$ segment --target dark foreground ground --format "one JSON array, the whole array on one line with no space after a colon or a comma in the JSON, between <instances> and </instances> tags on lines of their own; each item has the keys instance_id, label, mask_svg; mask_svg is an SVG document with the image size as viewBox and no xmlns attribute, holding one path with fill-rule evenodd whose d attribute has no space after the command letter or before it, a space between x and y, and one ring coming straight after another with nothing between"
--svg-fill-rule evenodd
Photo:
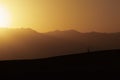
<instances>
[{"instance_id":1,"label":"dark foreground ground","mask_svg":"<svg viewBox=\"0 0 120 80\"><path fill-rule=\"evenodd\" d=\"M7 79L12 80L14 79L19 80L23 80L23 79L27 80L34 79L32 80L37 80L49 78L56 78L56 80L64 80L60 78L64 76L64 77L71 78L75 79L77 77L73 77L73 75L78 77L81 78L80 76L84 74L85 75L98 72L96 73L104 72L111 73L113 74L117 72L120 72L120 50L111 50L107 51L101 51L88 53L80 54L71 55L61 56L45 59L27 60L23 60L5 61L1 61L0 64L0 78L4 78L5 80ZM92 77L95 77L95 75L92 75ZM88 78L87 76L83 78ZM99 78L101 77L96 77ZM109 75L108 77L110 77Z\"/></svg>"}]
</instances>

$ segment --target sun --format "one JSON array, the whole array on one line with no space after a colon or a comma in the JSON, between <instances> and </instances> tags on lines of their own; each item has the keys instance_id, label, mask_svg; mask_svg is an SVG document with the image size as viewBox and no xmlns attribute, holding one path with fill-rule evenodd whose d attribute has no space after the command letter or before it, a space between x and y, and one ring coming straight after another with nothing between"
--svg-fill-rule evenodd
<instances>
[{"instance_id":1,"label":"sun","mask_svg":"<svg viewBox=\"0 0 120 80\"><path fill-rule=\"evenodd\" d=\"M10 27L11 19L10 13L9 12L4 6L0 6L0 28L6 28Z\"/></svg>"}]
</instances>

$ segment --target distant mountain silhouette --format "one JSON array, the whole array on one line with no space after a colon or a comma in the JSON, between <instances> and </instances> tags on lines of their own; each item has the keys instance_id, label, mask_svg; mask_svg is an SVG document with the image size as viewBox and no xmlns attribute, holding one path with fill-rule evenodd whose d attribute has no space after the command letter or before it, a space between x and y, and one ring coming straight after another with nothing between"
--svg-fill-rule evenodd
<instances>
[{"instance_id":1,"label":"distant mountain silhouette","mask_svg":"<svg viewBox=\"0 0 120 80\"><path fill-rule=\"evenodd\" d=\"M120 49L120 33L101 33L95 32L85 33L81 33L77 31L73 30L61 31L56 31L45 33L39 33L31 29L0 29L0 45L0 60L9 60L18 59L28 59L43 58L55 56L71 54L77 53L88 52L88 50L91 51L103 50Z\"/></svg>"},{"instance_id":2,"label":"distant mountain silhouette","mask_svg":"<svg viewBox=\"0 0 120 80\"><path fill-rule=\"evenodd\" d=\"M118 48L119 50L120 46L119 42L120 38L120 34L119 32L117 33L105 33L93 32L85 33L81 33L77 31L71 30L67 30L69 31L61 31L60 33L60 30L58 34L58 32L50 32L47 34L55 37L61 38L65 40L72 41L69 43L73 44L72 43L76 45L80 45L78 46L82 45L82 47L87 48L87 47L94 51L94 50L98 50L101 49L99 50L104 49L112 49L116 48L114 49Z\"/></svg>"}]
</instances>

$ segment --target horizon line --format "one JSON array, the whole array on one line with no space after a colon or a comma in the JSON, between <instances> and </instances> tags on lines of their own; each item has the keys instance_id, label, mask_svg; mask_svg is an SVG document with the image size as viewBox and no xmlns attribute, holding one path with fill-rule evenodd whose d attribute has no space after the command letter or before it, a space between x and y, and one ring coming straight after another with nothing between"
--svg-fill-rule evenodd
<instances>
[{"instance_id":1,"label":"horizon line","mask_svg":"<svg viewBox=\"0 0 120 80\"><path fill-rule=\"evenodd\" d=\"M56 30L52 30L44 32L41 32L36 30L32 28L25 28L21 27L17 28L12 28L8 27L10 28L0 28L0 30L4 30L2 29L6 30L4 29L9 30L17 30L15 29L22 30L32 30L39 33L44 33L55 32L59 32L72 31L82 33L116 33L120 33L120 31L116 31L116 32L115 31L111 32L105 31L107 32L103 31L105 32L99 31L85 31L85 32L74 29L61 30L57 29Z\"/></svg>"}]
</instances>

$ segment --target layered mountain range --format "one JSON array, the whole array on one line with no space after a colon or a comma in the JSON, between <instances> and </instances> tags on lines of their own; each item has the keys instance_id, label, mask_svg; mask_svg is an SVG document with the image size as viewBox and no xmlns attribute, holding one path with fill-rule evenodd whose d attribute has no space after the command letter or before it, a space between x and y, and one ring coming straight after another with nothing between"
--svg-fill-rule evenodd
<instances>
[{"instance_id":1,"label":"layered mountain range","mask_svg":"<svg viewBox=\"0 0 120 80\"><path fill-rule=\"evenodd\" d=\"M0 58L1 60L26 59L46 58L49 57L57 56L70 54L81 53L91 51L89 52L100 50L105 50L120 49L120 32L112 33L104 33L96 32L82 33L75 30L59 31L58 30L56 31L45 33L40 33L35 31L31 29L0 29Z\"/></svg>"}]
</instances>

